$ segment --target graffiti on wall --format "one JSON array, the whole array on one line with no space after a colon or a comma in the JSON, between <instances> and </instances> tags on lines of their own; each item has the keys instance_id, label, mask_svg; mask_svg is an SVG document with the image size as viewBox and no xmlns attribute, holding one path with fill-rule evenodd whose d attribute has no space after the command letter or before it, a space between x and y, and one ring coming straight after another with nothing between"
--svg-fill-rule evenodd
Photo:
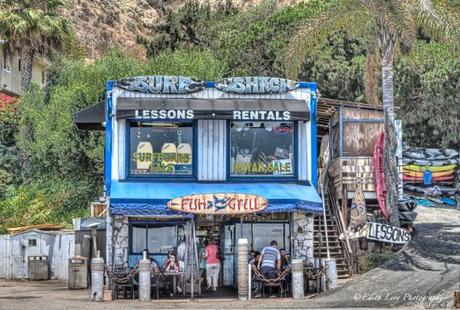
<instances>
[{"instance_id":1,"label":"graffiti on wall","mask_svg":"<svg viewBox=\"0 0 460 310\"><path fill-rule=\"evenodd\" d=\"M293 213L293 227L292 238L293 244L293 258L304 259L310 261L313 257L313 218L302 213Z\"/></svg>"},{"instance_id":2,"label":"graffiti on wall","mask_svg":"<svg viewBox=\"0 0 460 310\"><path fill-rule=\"evenodd\" d=\"M216 83L216 88L221 91L229 93L244 94L270 94L285 93L289 91L293 90L299 87L299 83L298 82L282 78L262 77L233 77L231 78L227 78L220 80Z\"/></svg>"},{"instance_id":3,"label":"graffiti on wall","mask_svg":"<svg viewBox=\"0 0 460 310\"><path fill-rule=\"evenodd\" d=\"M119 80L116 82L116 86L131 91L156 94L186 94L198 92L203 90L205 86L205 81L200 80L189 77L177 76L139 76L137 77L132 77Z\"/></svg>"},{"instance_id":4,"label":"graffiti on wall","mask_svg":"<svg viewBox=\"0 0 460 310\"><path fill-rule=\"evenodd\" d=\"M122 216L114 216L112 224L112 241L111 243L113 259L113 266L116 268L123 269L128 268L128 243L129 239L128 237L129 231L129 227L127 218Z\"/></svg>"}]
</instances>

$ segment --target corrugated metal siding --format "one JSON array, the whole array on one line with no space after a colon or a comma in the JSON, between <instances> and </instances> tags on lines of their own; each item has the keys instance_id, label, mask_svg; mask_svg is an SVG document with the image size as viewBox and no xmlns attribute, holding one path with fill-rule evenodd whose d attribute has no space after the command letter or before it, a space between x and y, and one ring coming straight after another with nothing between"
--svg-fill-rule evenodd
<instances>
[{"instance_id":1,"label":"corrugated metal siding","mask_svg":"<svg viewBox=\"0 0 460 310\"><path fill-rule=\"evenodd\" d=\"M48 256L50 272L50 278L66 280L68 276L68 259L74 255L74 236L72 233L68 234L43 232L35 231L32 231L21 234L15 235L4 235L0 236L0 271L0 278L15 279L27 278L27 264L28 256ZM28 239L36 239L36 246L28 246ZM3 268L4 265L8 268Z\"/></svg>"},{"instance_id":2,"label":"corrugated metal siding","mask_svg":"<svg viewBox=\"0 0 460 310\"><path fill-rule=\"evenodd\" d=\"M222 181L226 180L226 120L198 120L198 151L197 155L198 161L198 179L201 181Z\"/></svg>"},{"instance_id":3,"label":"corrugated metal siding","mask_svg":"<svg viewBox=\"0 0 460 310\"><path fill-rule=\"evenodd\" d=\"M298 179L302 181L308 180L308 147L309 139L307 135L307 123L303 122L298 122L298 169L297 167L298 175Z\"/></svg>"},{"instance_id":4,"label":"corrugated metal siding","mask_svg":"<svg viewBox=\"0 0 460 310\"><path fill-rule=\"evenodd\" d=\"M0 278L10 278L11 269L10 258L10 248L11 240L9 235L0 235Z\"/></svg>"}]
</instances>

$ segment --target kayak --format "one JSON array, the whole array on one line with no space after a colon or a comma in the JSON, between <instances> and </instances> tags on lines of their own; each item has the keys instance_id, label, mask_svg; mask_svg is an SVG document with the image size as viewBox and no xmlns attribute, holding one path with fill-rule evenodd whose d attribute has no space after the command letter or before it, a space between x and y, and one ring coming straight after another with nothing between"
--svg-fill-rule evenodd
<instances>
[{"instance_id":1,"label":"kayak","mask_svg":"<svg viewBox=\"0 0 460 310\"><path fill-rule=\"evenodd\" d=\"M405 184L403 189L408 190L414 192L421 193L427 196L434 195L447 195L449 196L454 195L459 191L457 188L444 186L438 186L438 185L430 187L425 187L406 184Z\"/></svg>"},{"instance_id":2,"label":"kayak","mask_svg":"<svg viewBox=\"0 0 460 310\"><path fill-rule=\"evenodd\" d=\"M412 211L416 208L417 204L415 200L411 199L406 199L408 200L400 200L398 203L398 210L401 212L405 212Z\"/></svg>"},{"instance_id":3,"label":"kayak","mask_svg":"<svg viewBox=\"0 0 460 310\"><path fill-rule=\"evenodd\" d=\"M389 215L386 206L386 198L387 192L385 180L385 175L383 158L384 144L384 133L382 132L378 137L374 147L373 157L372 164L373 162L374 181L376 194L376 198L378 202L380 210L382 214L385 219L389 220Z\"/></svg>"},{"instance_id":4,"label":"kayak","mask_svg":"<svg viewBox=\"0 0 460 310\"><path fill-rule=\"evenodd\" d=\"M433 178L437 177L452 176L454 176L453 175L455 171L441 171L439 172L432 172L432 176ZM403 170L404 175L412 177L418 177L423 178L423 172L413 171L412 171L404 169Z\"/></svg>"},{"instance_id":5,"label":"kayak","mask_svg":"<svg viewBox=\"0 0 460 310\"><path fill-rule=\"evenodd\" d=\"M442 160L453 159L457 158L458 160L459 155L458 151L451 149L444 149L424 148L420 148L415 147L406 149L403 153L405 157L415 159Z\"/></svg>"},{"instance_id":6,"label":"kayak","mask_svg":"<svg viewBox=\"0 0 460 310\"><path fill-rule=\"evenodd\" d=\"M424 166L443 166L447 165L458 164L460 163L460 159L457 158L440 160L436 159L435 160L429 159L421 159L403 158L403 163L404 165L408 165L412 164Z\"/></svg>"},{"instance_id":7,"label":"kayak","mask_svg":"<svg viewBox=\"0 0 460 310\"><path fill-rule=\"evenodd\" d=\"M432 177L432 182L438 182L449 181L453 181L454 179L454 175L449 175L451 176ZM407 176L405 173L403 176L403 181L412 181L423 182L423 177L419 177Z\"/></svg>"},{"instance_id":8,"label":"kayak","mask_svg":"<svg viewBox=\"0 0 460 310\"><path fill-rule=\"evenodd\" d=\"M420 172L427 170L434 172L451 171L455 171L457 167L457 165L453 164L454 165L438 166L429 166L411 165L407 165L403 166L403 169L406 170Z\"/></svg>"}]
</instances>

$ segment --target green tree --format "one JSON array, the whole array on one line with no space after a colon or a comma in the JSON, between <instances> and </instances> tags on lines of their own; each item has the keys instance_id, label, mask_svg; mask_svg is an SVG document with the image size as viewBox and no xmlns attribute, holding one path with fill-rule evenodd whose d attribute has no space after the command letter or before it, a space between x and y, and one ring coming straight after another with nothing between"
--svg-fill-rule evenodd
<instances>
[{"instance_id":1,"label":"green tree","mask_svg":"<svg viewBox=\"0 0 460 310\"><path fill-rule=\"evenodd\" d=\"M21 63L21 86L24 90L28 88L30 84L32 76L32 64L34 55L38 52L45 52L58 46L67 39L71 32L71 23L65 18L59 15L59 11L67 6L65 0L0 0L0 38L4 39L10 47L19 51Z\"/></svg>"},{"instance_id":2,"label":"green tree","mask_svg":"<svg viewBox=\"0 0 460 310\"><path fill-rule=\"evenodd\" d=\"M403 126L404 142L410 145L439 148L438 147L460 149L460 59L443 44L431 41L430 43L419 42L417 49L413 50L409 55L396 63L395 84L395 103L399 107L397 115L403 119Z\"/></svg>"},{"instance_id":3,"label":"green tree","mask_svg":"<svg viewBox=\"0 0 460 310\"><path fill-rule=\"evenodd\" d=\"M0 97L0 199L2 199L10 187L13 187L19 184L20 178L20 169L18 153L15 141L15 135L18 130L18 122L16 110L17 110L17 102L8 103L4 106L1 105L1 95Z\"/></svg>"},{"instance_id":4,"label":"green tree","mask_svg":"<svg viewBox=\"0 0 460 310\"><path fill-rule=\"evenodd\" d=\"M375 72L377 60L381 71L382 91L382 98L385 122L385 147L384 158L386 175L387 195L387 206L390 216L390 223L399 227L399 220L397 204L398 198L397 191L398 175L395 158L396 148L396 141L394 121L394 89L393 80L394 70L393 65L397 52L410 50L417 40L417 31L420 27L425 34L436 40L443 42L457 49L460 41L459 23L457 19L458 8L447 2L436 1L436 6L429 0L388 0L384 1L362 0L345 0L339 5L315 19L310 20L299 32L289 45L286 59L288 76L294 78L298 77L301 66L311 49L315 47L328 38L330 34L345 28L367 39L370 51L366 71ZM369 80L365 83L373 86L368 88L369 92L377 90L375 80L376 74L368 74Z\"/></svg>"}]
</instances>

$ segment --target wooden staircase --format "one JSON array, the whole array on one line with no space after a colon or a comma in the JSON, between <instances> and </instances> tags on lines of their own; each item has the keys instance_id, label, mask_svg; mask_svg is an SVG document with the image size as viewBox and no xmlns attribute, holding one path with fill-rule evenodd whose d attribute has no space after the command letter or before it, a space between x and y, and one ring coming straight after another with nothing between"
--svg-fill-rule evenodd
<instances>
[{"instance_id":1,"label":"wooden staircase","mask_svg":"<svg viewBox=\"0 0 460 310\"><path fill-rule=\"evenodd\" d=\"M345 256L342 242L339 238L340 233L333 217L330 207L326 196L326 218L329 243L329 247L331 258L335 258L337 267L338 278L342 279L350 277L350 271ZM326 240L326 236L324 228L324 224L322 215L320 216L315 216L314 221L314 238L313 242L314 248L314 257L318 257L318 252L322 258L327 258Z\"/></svg>"}]
</instances>

